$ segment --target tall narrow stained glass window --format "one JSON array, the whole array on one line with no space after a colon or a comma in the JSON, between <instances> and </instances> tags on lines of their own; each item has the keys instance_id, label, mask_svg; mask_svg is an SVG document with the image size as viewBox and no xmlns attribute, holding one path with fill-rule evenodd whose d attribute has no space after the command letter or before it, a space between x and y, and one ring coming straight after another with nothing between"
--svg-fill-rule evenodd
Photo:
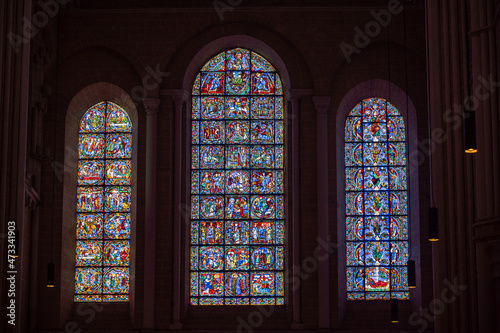
<instances>
[{"instance_id":1,"label":"tall narrow stained glass window","mask_svg":"<svg viewBox=\"0 0 500 333\"><path fill-rule=\"evenodd\" d=\"M246 49L236 48L218 54L203 66L193 85L192 98L191 244L190 249L190 305L213 305L284 304L284 196L284 139L282 82L274 67L260 55Z\"/></svg>"},{"instance_id":2,"label":"tall narrow stained glass window","mask_svg":"<svg viewBox=\"0 0 500 333\"><path fill-rule=\"evenodd\" d=\"M406 151L406 139L404 119L392 104L381 98L368 98L360 102L350 111L345 124L345 174L346 208L347 299L353 300L409 299L406 265L408 258L407 174Z\"/></svg>"},{"instance_id":3,"label":"tall narrow stained glass window","mask_svg":"<svg viewBox=\"0 0 500 333\"><path fill-rule=\"evenodd\" d=\"M129 273L131 209L131 188L132 126L128 114L119 106L110 102L100 102L89 109L81 119L79 130L79 147L77 201L75 302L117 302L129 300Z\"/></svg>"}]
</instances>

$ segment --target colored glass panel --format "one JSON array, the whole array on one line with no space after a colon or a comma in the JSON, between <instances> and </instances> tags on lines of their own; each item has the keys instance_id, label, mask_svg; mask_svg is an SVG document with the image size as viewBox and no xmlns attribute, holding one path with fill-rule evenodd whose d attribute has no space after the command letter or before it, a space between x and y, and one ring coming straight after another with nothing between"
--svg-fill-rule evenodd
<instances>
[{"instance_id":1,"label":"colored glass panel","mask_svg":"<svg viewBox=\"0 0 500 333\"><path fill-rule=\"evenodd\" d=\"M128 114L119 106L110 102L101 102L91 107L84 115L80 123L77 201L75 295L74 302L121 302L129 300L129 277L131 217L131 183L132 125Z\"/></svg>"},{"instance_id":2,"label":"colored glass panel","mask_svg":"<svg viewBox=\"0 0 500 333\"><path fill-rule=\"evenodd\" d=\"M106 185L131 185L131 160L108 160L106 164L105 173Z\"/></svg>"},{"instance_id":3,"label":"colored glass panel","mask_svg":"<svg viewBox=\"0 0 500 333\"><path fill-rule=\"evenodd\" d=\"M190 305L284 305L284 220L285 214L284 195L284 111L281 79L272 65L261 56L247 49L235 48L218 54L205 64L195 80L192 91L191 188Z\"/></svg>"},{"instance_id":4,"label":"colored glass panel","mask_svg":"<svg viewBox=\"0 0 500 333\"><path fill-rule=\"evenodd\" d=\"M98 185L102 183L104 175L104 166L102 161L95 160L79 161L78 185Z\"/></svg>"},{"instance_id":5,"label":"colored glass panel","mask_svg":"<svg viewBox=\"0 0 500 333\"><path fill-rule=\"evenodd\" d=\"M77 219L77 239L98 239L102 238L103 223L103 219L102 214L78 214Z\"/></svg>"},{"instance_id":6,"label":"colored glass panel","mask_svg":"<svg viewBox=\"0 0 500 333\"><path fill-rule=\"evenodd\" d=\"M351 111L346 119L344 132L345 146L346 235L346 283L348 300L366 300L409 299L406 264L408 260L408 242L406 140L404 119L393 105L381 98L368 98L357 104Z\"/></svg>"},{"instance_id":7,"label":"colored glass panel","mask_svg":"<svg viewBox=\"0 0 500 333\"><path fill-rule=\"evenodd\" d=\"M105 142L104 135L100 134L80 134L79 141L79 157L82 159L91 159L104 158L105 148Z\"/></svg>"}]
</instances>

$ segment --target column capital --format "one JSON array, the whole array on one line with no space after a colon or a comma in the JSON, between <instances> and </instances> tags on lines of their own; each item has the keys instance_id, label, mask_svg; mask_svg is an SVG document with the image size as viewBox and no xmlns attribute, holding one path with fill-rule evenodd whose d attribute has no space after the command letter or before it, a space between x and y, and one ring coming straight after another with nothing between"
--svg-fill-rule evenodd
<instances>
[{"instance_id":1,"label":"column capital","mask_svg":"<svg viewBox=\"0 0 500 333\"><path fill-rule=\"evenodd\" d=\"M315 96L314 95L313 100L317 113L322 114L327 114L331 98L329 97L331 96Z\"/></svg>"},{"instance_id":2,"label":"column capital","mask_svg":"<svg viewBox=\"0 0 500 333\"><path fill-rule=\"evenodd\" d=\"M156 116L158 112L160 103L160 99L156 98L145 98L143 101L147 117L148 116Z\"/></svg>"}]
</instances>

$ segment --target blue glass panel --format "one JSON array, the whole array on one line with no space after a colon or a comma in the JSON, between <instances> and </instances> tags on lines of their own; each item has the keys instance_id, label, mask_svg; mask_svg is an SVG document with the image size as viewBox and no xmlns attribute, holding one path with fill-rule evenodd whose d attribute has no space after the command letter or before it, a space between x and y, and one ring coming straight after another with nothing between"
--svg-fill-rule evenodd
<instances>
[{"instance_id":1,"label":"blue glass panel","mask_svg":"<svg viewBox=\"0 0 500 333\"><path fill-rule=\"evenodd\" d=\"M408 260L408 197L407 192L406 137L404 119L393 105L382 98L372 97L359 102L351 111L347 117L344 130L345 148L346 258L347 300L370 300L409 299L406 265Z\"/></svg>"},{"instance_id":2,"label":"blue glass panel","mask_svg":"<svg viewBox=\"0 0 500 333\"><path fill-rule=\"evenodd\" d=\"M191 135L191 149L190 266L190 305L284 305L284 299L285 221L285 183L284 164L285 122L282 82L274 67L260 55L244 48L235 48L217 54L203 66L193 85ZM363 209L362 197L359 205Z\"/></svg>"}]
</instances>

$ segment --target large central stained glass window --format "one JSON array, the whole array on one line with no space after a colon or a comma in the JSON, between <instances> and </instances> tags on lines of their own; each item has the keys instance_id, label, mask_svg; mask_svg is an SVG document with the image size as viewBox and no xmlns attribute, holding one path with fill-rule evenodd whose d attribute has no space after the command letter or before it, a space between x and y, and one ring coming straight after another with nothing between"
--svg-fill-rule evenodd
<instances>
[{"instance_id":1,"label":"large central stained glass window","mask_svg":"<svg viewBox=\"0 0 500 333\"><path fill-rule=\"evenodd\" d=\"M77 201L75 301L80 302L117 302L129 300L129 280L131 184L132 125L126 112L116 104L109 102L101 102L88 109L81 120L79 130L79 148Z\"/></svg>"},{"instance_id":2,"label":"large central stained glass window","mask_svg":"<svg viewBox=\"0 0 500 333\"><path fill-rule=\"evenodd\" d=\"M194 83L192 93L192 153L191 194L190 305L238 305L261 304L282 305L284 301L284 279L283 275L284 259L284 157L283 98L281 79L273 66L260 55L247 49L235 48L218 54L204 65Z\"/></svg>"},{"instance_id":3,"label":"large central stained glass window","mask_svg":"<svg viewBox=\"0 0 500 333\"><path fill-rule=\"evenodd\" d=\"M397 109L383 98L368 98L360 102L350 111L345 124L345 175L346 207L347 299L354 300L409 299L407 276L408 246L407 185L406 140L404 120Z\"/></svg>"}]
</instances>

